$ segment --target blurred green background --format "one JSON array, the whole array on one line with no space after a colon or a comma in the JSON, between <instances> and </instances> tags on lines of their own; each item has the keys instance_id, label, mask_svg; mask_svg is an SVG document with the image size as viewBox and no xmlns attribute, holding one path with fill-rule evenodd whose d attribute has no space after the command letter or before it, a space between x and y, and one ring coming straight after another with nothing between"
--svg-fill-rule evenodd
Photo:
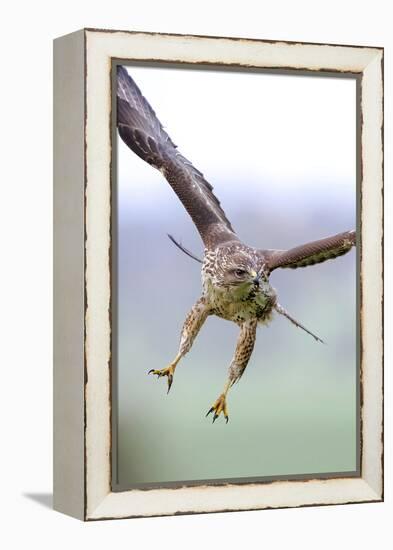
<instances>
[{"instance_id":1,"label":"blurred green background","mask_svg":"<svg viewBox=\"0 0 393 550\"><path fill-rule=\"evenodd\" d=\"M277 315L268 327L259 327L255 349L242 380L228 393L229 423L220 418L213 424L204 416L223 388L239 329L232 323L213 317L208 319L189 354L179 363L170 394L166 395L166 380L147 375L148 369L164 368L176 355L180 332L185 316L201 293L200 266L177 250L165 234L172 233L197 254L202 255L201 241L189 217L163 177L118 142L118 217L117 322L118 390L117 474L120 487L141 483L343 472L356 471L357 378L356 355L356 255L354 251L339 259L304 269L275 271L270 281L277 290L280 303L296 318L326 341L324 346ZM355 82L341 79L131 68L130 72L151 103L180 150L206 174L239 236L248 244L265 248L286 248L356 227ZM239 101L241 117L228 117L228 105ZM280 151L282 162L269 155L268 147ZM266 141L266 134L272 138L260 150L258 135ZM280 90L278 101L264 101L263 93L275 98ZM287 163L296 147L296 162ZM248 100L242 104L242 89Z\"/></svg>"}]
</instances>

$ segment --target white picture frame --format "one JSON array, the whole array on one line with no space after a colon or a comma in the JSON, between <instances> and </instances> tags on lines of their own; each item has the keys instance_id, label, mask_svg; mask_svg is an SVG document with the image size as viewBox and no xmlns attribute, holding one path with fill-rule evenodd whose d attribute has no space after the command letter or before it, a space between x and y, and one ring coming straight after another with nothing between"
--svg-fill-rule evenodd
<instances>
[{"instance_id":1,"label":"white picture frame","mask_svg":"<svg viewBox=\"0 0 393 550\"><path fill-rule=\"evenodd\" d=\"M381 501L383 495L383 49L371 47L263 41L259 40L84 29L55 40L54 47L54 212L55 216L54 251L55 292L54 336L54 509L83 520L136 517ZM112 491L111 479L112 441L111 418L112 397L111 384L111 207L112 71L114 60L127 62L166 63L252 68L260 70L352 75L358 82L358 147L359 207L358 247L360 286L360 382L359 409L360 471L358 476L317 479L192 485L175 488L134 489L125 491Z\"/></svg>"}]
</instances>

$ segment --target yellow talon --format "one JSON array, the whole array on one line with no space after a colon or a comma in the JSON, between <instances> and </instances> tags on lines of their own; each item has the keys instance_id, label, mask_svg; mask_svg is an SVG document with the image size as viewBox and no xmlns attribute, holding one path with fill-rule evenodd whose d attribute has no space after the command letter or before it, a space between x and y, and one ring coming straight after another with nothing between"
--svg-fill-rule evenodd
<instances>
[{"instance_id":1,"label":"yellow talon","mask_svg":"<svg viewBox=\"0 0 393 550\"><path fill-rule=\"evenodd\" d=\"M166 368L160 370L156 370L152 369L147 373L150 374L157 375L158 377L159 378L165 376L169 377L168 378L168 388L167 393L169 393L169 391L172 385L173 381L173 377L176 366L176 364L172 363Z\"/></svg>"},{"instance_id":2,"label":"yellow talon","mask_svg":"<svg viewBox=\"0 0 393 550\"><path fill-rule=\"evenodd\" d=\"M226 403L226 394L224 393L219 396L219 397L215 402L211 408L209 410L206 415L207 417L210 413L214 412L213 419L213 424L215 421L221 413L223 413L227 424L229 419L227 406Z\"/></svg>"}]
</instances>

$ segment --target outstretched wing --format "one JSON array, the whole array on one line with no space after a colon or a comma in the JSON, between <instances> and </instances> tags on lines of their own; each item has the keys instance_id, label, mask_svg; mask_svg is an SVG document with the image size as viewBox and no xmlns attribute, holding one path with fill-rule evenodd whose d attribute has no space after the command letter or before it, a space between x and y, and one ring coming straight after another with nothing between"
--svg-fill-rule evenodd
<instances>
[{"instance_id":1,"label":"outstretched wing","mask_svg":"<svg viewBox=\"0 0 393 550\"><path fill-rule=\"evenodd\" d=\"M213 192L213 187L205 179L202 173L195 168L184 156L180 154L175 145L163 128L155 113L137 86L124 67L118 65L117 82L117 122L119 134L128 147L144 160L162 172L181 201L195 224L207 248L213 248L218 244L232 240L238 240L231 225Z\"/></svg>"},{"instance_id":2,"label":"outstretched wing","mask_svg":"<svg viewBox=\"0 0 393 550\"><path fill-rule=\"evenodd\" d=\"M266 262L266 267L270 272L277 268L292 268L305 267L331 259L347 253L356 243L356 231L348 231L316 241L310 242L288 250L266 250L261 252Z\"/></svg>"}]
</instances>

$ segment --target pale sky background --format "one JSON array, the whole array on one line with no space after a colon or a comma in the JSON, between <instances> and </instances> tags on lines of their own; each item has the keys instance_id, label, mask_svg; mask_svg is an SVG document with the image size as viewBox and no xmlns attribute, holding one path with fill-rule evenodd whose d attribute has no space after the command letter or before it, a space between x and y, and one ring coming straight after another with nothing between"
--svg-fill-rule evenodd
<instances>
[{"instance_id":1,"label":"pale sky background","mask_svg":"<svg viewBox=\"0 0 393 550\"><path fill-rule=\"evenodd\" d=\"M267 327L259 328L254 352L242 380L231 390L228 400L230 420L228 426L218 420L213 426L204 416L221 391L235 346L238 330L235 324L209 317L187 357L179 364L170 394L166 396L166 382L146 375L149 369L164 368L176 354L183 319L201 293L200 266L177 250L165 235L169 231L200 256L204 247L192 222L163 176L135 155L118 138L118 219L119 253L118 263L119 483L124 486L140 483L355 471L356 464L356 251L340 259L304 269L275 271L270 278L282 304L295 317L327 342L323 346L279 316ZM131 67L127 68L181 152L207 177L236 231L247 244L263 248L286 248L356 227L356 80L337 78Z\"/></svg>"},{"instance_id":2,"label":"pale sky background","mask_svg":"<svg viewBox=\"0 0 393 550\"><path fill-rule=\"evenodd\" d=\"M171 137L185 156L190 159L212 184L224 207L226 194L236 194L237 200L246 200L251 187L268 192L312 193L319 192L318 186L325 185L330 187L343 186L348 193L354 193L354 168L356 160L356 125L355 80L350 79L224 72L133 67L131 72ZM122 171L122 201L132 201L133 205L157 203L167 195L168 186L163 184L161 174L151 169L140 159L135 160L126 146L120 141L119 150L119 161ZM226 186L226 179L237 179L237 186ZM150 174L151 185L146 186L143 177Z\"/></svg>"}]
</instances>

